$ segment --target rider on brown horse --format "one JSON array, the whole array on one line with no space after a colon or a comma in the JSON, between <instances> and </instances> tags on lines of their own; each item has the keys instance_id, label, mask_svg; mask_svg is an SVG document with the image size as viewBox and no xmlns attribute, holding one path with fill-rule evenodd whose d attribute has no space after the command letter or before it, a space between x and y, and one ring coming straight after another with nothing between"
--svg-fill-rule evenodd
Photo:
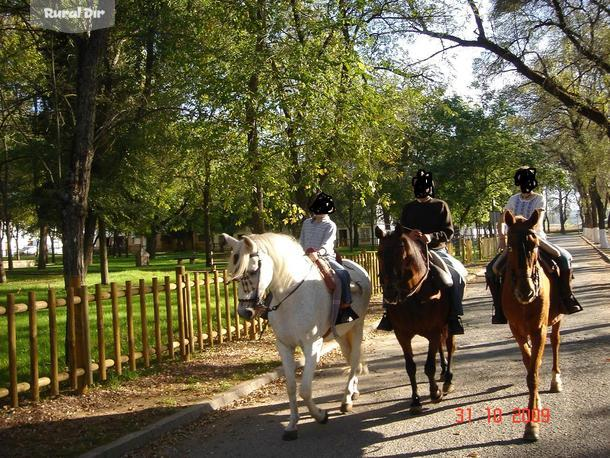
<instances>
[{"instance_id":1,"label":"rider on brown horse","mask_svg":"<svg viewBox=\"0 0 610 458\"><path fill-rule=\"evenodd\" d=\"M559 290L561 298L561 313L570 314L581 311L582 307L573 295L571 286L572 272L571 263L572 257L568 251L554 244L549 243L544 232L543 225L545 202L544 196L533 191L538 185L536 178L536 169L531 167L520 167L514 177L515 185L520 187L521 192L511 196L504 210L509 210L516 216L521 216L528 219L537 208L542 212L535 229L536 233L541 239L541 250L556 263L559 269L559 277L554 280L559 282ZM490 262L486 269L486 279L492 295L495 313L492 319L492 324L503 324L507 323L501 304L502 278L505 257L502 252ZM505 226L500 220L498 227L500 249L504 250L506 246Z\"/></svg>"},{"instance_id":2,"label":"rider on brown horse","mask_svg":"<svg viewBox=\"0 0 610 458\"><path fill-rule=\"evenodd\" d=\"M408 203L403 207L400 222L404 227L411 229L408 235L412 240L419 240L427 244L431 257L431 266L442 284L449 289L450 307L448 326L450 334L463 334L464 330L459 317L463 314L462 302L467 274L467 271L461 263L447 252L446 244L452 237L454 232L450 210L446 202L434 198L434 184L431 173L419 170L412 180L416 200ZM391 324L385 313L377 329L384 330L391 330Z\"/></svg>"}]
</instances>

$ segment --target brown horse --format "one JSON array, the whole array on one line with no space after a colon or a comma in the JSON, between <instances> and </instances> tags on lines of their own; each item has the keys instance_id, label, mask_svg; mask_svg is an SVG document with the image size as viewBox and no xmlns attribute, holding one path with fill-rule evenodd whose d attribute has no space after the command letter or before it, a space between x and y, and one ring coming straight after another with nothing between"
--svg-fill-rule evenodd
<instances>
[{"instance_id":1,"label":"brown horse","mask_svg":"<svg viewBox=\"0 0 610 458\"><path fill-rule=\"evenodd\" d=\"M422 409L416 381L416 369L411 342L415 335L424 336L429 342L428 352L425 366L425 373L428 377L432 402L441 402L444 393L453 391L451 363L455 345L453 335L447 336L447 320L449 313L449 303L446 291L438 288L432 280L430 273L429 253L424 245L407 237L409 230L397 224L396 231L386 233L378 227L374 230L379 240L378 254L380 267L380 279L383 287L384 301L388 304L387 313L404 355L406 369L412 388L412 402L410 408L411 413L420 413ZM447 363L444 375L443 391L439 389L435 380L436 362L436 353L440 350L442 340L446 340L447 356Z\"/></svg>"},{"instance_id":2,"label":"brown horse","mask_svg":"<svg viewBox=\"0 0 610 458\"><path fill-rule=\"evenodd\" d=\"M512 332L521 350L524 364L527 370L527 383L529 392L528 417L525 429L524 440L535 441L539 439L539 424L541 416L541 405L538 392L539 380L539 372L545 345L548 326L552 326L551 342L553 350L553 375L550 392L560 392L562 388L559 365L560 323L562 316L559 312L559 291L544 271L539 261L539 239L533 229L540 218L540 213L537 209L529 219L514 216L509 210L504 215L508 229L506 274L502 291L502 306Z\"/></svg>"}]
</instances>

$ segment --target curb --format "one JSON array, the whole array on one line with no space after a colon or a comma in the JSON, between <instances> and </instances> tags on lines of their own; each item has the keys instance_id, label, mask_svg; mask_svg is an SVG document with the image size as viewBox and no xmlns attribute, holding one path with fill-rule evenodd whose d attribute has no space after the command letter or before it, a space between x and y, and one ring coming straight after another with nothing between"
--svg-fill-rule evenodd
<instances>
[{"instance_id":1,"label":"curb","mask_svg":"<svg viewBox=\"0 0 610 458\"><path fill-rule=\"evenodd\" d=\"M610 263L610 256L603 251L599 248L597 246L582 235L579 235L581 238L583 240L596 251L605 262Z\"/></svg>"},{"instance_id":2,"label":"curb","mask_svg":"<svg viewBox=\"0 0 610 458\"><path fill-rule=\"evenodd\" d=\"M283 376L283 367L279 366L274 370L266 373L254 379L240 383L231 389L206 401L193 405L151 424L143 429L126 435L114 441L91 450L81 455L80 458L115 457L120 456L132 450L143 446L152 440L179 427L195 420L203 415L225 407ZM320 357L323 356L340 347L335 340L324 344ZM365 335L377 327L377 323L365 327ZM303 366L304 360L297 360L297 369Z\"/></svg>"}]
</instances>

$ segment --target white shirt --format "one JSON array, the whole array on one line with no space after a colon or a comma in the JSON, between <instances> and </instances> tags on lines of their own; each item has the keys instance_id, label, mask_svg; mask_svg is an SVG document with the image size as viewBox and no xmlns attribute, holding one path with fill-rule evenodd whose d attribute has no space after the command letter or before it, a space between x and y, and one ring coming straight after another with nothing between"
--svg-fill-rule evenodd
<instances>
[{"instance_id":1,"label":"white shirt","mask_svg":"<svg viewBox=\"0 0 610 458\"><path fill-rule=\"evenodd\" d=\"M336 224L332 221L328 215L325 215L319 223L312 218L305 219L302 227L299 241L304 250L311 248L324 251L333 259L335 258L334 244L336 239Z\"/></svg>"},{"instance_id":2,"label":"white shirt","mask_svg":"<svg viewBox=\"0 0 610 458\"><path fill-rule=\"evenodd\" d=\"M521 216L527 219L529 219L536 208L545 211L546 204L544 196L537 193L531 193L530 199L524 199L521 193L517 193L510 197L505 207L505 210L509 210L516 216ZM538 225L539 230L535 231L541 238L547 238L543 228L543 224L541 221Z\"/></svg>"}]
</instances>

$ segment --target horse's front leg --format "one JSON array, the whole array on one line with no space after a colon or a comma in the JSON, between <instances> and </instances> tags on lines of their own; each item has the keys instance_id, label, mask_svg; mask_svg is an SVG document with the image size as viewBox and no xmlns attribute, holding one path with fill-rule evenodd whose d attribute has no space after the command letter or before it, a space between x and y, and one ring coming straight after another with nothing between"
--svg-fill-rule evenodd
<instances>
[{"instance_id":1,"label":"horse's front leg","mask_svg":"<svg viewBox=\"0 0 610 458\"><path fill-rule=\"evenodd\" d=\"M296 364L294 358L294 348L277 341L276 345L281 356L286 380L286 386L289 400L290 412L290 419L288 424L283 433L283 440L295 440L298 436L297 425L299 418L298 408L296 394L296 374L295 376Z\"/></svg>"},{"instance_id":2,"label":"horse's front leg","mask_svg":"<svg viewBox=\"0 0 610 458\"><path fill-rule=\"evenodd\" d=\"M302 346L305 359L300 388L300 395L305 402L308 408L310 413L317 422L323 424L328 421L328 412L317 407L312 398L312 386L315 370L320 357L323 341L321 338L313 342L309 343Z\"/></svg>"},{"instance_id":3,"label":"horse's front leg","mask_svg":"<svg viewBox=\"0 0 610 458\"><path fill-rule=\"evenodd\" d=\"M411 343L412 336L406 337L400 336L395 332L396 336L402 348L405 361L405 366L410 382L412 390L412 400L410 408L410 413L414 414L418 414L422 412L422 407L417 387L416 376L416 365L413 358L413 353Z\"/></svg>"},{"instance_id":4,"label":"horse's front leg","mask_svg":"<svg viewBox=\"0 0 610 458\"><path fill-rule=\"evenodd\" d=\"M433 337L428 339L429 341L428 353L425 365L425 373L429 380L431 402L441 402L443 394L439 389L435 380L436 362L436 354L438 350L440 342L440 335L436 335Z\"/></svg>"},{"instance_id":5,"label":"horse's front leg","mask_svg":"<svg viewBox=\"0 0 610 458\"><path fill-rule=\"evenodd\" d=\"M443 389L443 393L446 394L450 393L455 390L452 382L453 374L451 370L452 361L453 355L455 351L455 335L449 334L446 339L447 359L447 364L445 373L444 378Z\"/></svg>"},{"instance_id":6,"label":"horse's front leg","mask_svg":"<svg viewBox=\"0 0 610 458\"><path fill-rule=\"evenodd\" d=\"M541 405L538 391L539 381L539 369L541 364L546 338L547 327L544 324L541 329L537 330L531 337L531 341L532 345L530 363L528 368L527 379L529 394L529 400L528 407L530 415L530 419L534 418L534 410L538 411L538 419ZM530 420L526 425L524 435L524 439L528 441L537 441L539 438L539 423Z\"/></svg>"}]
</instances>

